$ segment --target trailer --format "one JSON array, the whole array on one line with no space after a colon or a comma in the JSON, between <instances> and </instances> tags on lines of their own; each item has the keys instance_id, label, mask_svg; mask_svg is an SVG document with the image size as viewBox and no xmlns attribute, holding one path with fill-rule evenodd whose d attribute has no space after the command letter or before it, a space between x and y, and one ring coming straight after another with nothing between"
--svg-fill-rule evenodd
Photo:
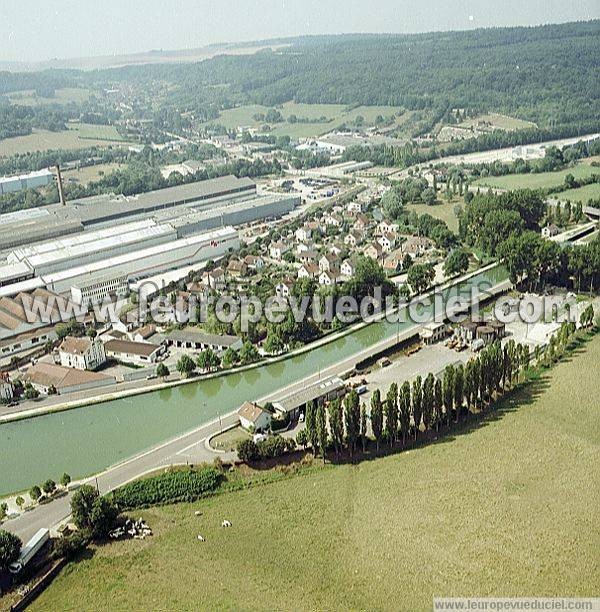
<instances>
[{"instance_id":1,"label":"trailer","mask_svg":"<svg viewBox=\"0 0 600 612\"><path fill-rule=\"evenodd\" d=\"M10 564L8 568L12 574L17 574L22 571L48 541L50 538L50 534L48 529L42 528L36 532L36 533L22 549L18 560Z\"/></svg>"}]
</instances>

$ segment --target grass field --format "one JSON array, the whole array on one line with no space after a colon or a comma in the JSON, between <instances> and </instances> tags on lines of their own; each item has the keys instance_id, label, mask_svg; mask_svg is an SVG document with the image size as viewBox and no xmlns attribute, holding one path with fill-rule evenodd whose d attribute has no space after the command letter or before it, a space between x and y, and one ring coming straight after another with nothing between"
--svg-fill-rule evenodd
<instances>
[{"instance_id":1,"label":"grass field","mask_svg":"<svg viewBox=\"0 0 600 612\"><path fill-rule=\"evenodd\" d=\"M398 107L378 106L362 106L348 110L348 106L333 104L308 104L288 102L277 108L286 120L290 115L294 114L299 118L307 118L312 122L291 124L287 122L272 125L272 135L288 135L295 138L321 135L330 131L344 123L349 123L355 120L357 116L362 116L367 124L372 124L378 115L385 117L396 115L395 123L400 126L406 122L412 114ZM259 105L247 105L222 111L220 117L211 123L219 123L230 129L234 129L239 126L258 127L266 123L254 120L254 115L265 114L270 108ZM328 120L322 123L318 121L322 116Z\"/></svg>"},{"instance_id":2,"label":"grass field","mask_svg":"<svg viewBox=\"0 0 600 612\"><path fill-rule=\"evenodd\" d=\"M91 557L68 566L31 608L35 610L173 609L298 610L431 610L433 596L595 596L600 579L597 553L599 548L600 464L597 366L600 361L600 337L508 400L483 423L472 423L439 442L404 453L354 465L332 466L263 486L225 494L193 504L162 507L142 512L156 533L150 540L121 542L98 548ZM223 530L219 525L227 517L233 528ZM202 544L195 537L200 533L207 538ZM200 518L193 515L198 507L204 512Z\"/></svg>"},{"instance_id":3,"label":"grass field","mask_svg":"<svg viewBox=\"0 0 600 612\"><path fill-rule=\"evenodd\" d=\"M576 164L574 167L554 172L538 173L516 174L497 177L487 177L479 179L473 183L476 185L489 186L504 189L521 189L525 188L534 189L542 189L546 188L557 187L563 184L566 176L571 173L576 179L587 178L594 174L600 174L600 168L590 165L589 160Z\"/></svg>"},{"instance_id":4,"label":"grass field","mask_svg":"<svg viewBox=\"0 0 600 612\"><path fill-rule=\"evenodd\" d=\"M553 196L563 201L568 200L575 202L579 201L586 205L589 199L597 200L600 199L600 183L594 183L592 184L586 185L579 188L567 190L559 193L553 194Z\"/></svg>"},{"instance_id":5,"label":"grass field","mask_svg":"<svg viewBox=\"0 0 600 612\"><path fill-rule=\"evenodd\" d=\"M536 124L532 122L496 113L488 113L480 116L474 119L468 119L459 124L459 127L463 127L468 128L473 127L477 127L481 121L491 124L493 128L510 131L515 130L536 127Z\"/></svg>"},{"instance_id":6,"label":"grass field","mask_svg":"<svg viewBox=\"0 0 600 612\"><path fill-rule=\"evenodd\" d=\"M68 126L69 130L58 132L53 132L42 130L35 130L29 135L0 140L0 156L7 156L19 153L23 153L53 149L77 149L95 146L104 146L124 144L115 127L98 125L73 123Z\"/></svg>"},{"instance_id":7,"label":"grass field","mask_svg":"<svg viewBox=\"0 0 600 612\"><path fill-rule=\"evenodd\" d=\"M37 96L34 90L27 90L16 92L9 94L10 101L15 104L27 106L37 106L53 104L67 104L71 102L80 103L88 100L91 92L89 90L81 88L64 88L55 90L55 96L51 98Z\"/></svg>"},{"instance_id":8,"label":"grass field","mask_svg":"<svg viewBox=\"0 0 600 612\"><path fill-rule=\"evenodd\" d=\"M106 175L115 170L124 167L124 164L114 163L108 163L106 164L102 164L84 167L77 169L62 171L62 176L66 181L73 179L78 183L82 185L86 185L91 182L99 180L104 175Z\"/></svg>"},{"instance_id":9,"label":"grass field","mask_svg":"<svg viewBox=\"0 0 600 612\"><path fill-rule=\"evenodd\" d=\"M448 202L442 199L441 203L433 205L422 204L420 203L416 204L406 203L406 209L408 212L415 211L419 214L427 213L433 217L445 221L450 230L454 232L458 232L458 219L454 211L455 205L460 204L464 207L464 202L457 201L453 202Z\"/></svg>"}]
</instances>

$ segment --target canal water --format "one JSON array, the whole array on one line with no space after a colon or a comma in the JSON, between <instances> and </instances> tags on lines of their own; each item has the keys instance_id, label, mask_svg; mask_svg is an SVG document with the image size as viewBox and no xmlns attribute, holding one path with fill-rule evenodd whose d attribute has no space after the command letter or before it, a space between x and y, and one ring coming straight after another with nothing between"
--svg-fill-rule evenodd
<instances>
[{"instance_id":1,"label":"canal water","mask_svg":"<svg viewBox=\"0 0 600 612\"><path fill-rule=\"evenodd\" d=\"M397 324L384 321L372 324L327 344L288 359L242 372L71 410L0 425L0 494L26 489L49 478L57 480L65 470L74 478L92 474L155 445L234 410L245 400L255 400L354 354L413 325L409 322ZM444 299L459 292L469 298L473 287L485 289L507 278L506 269L496 268L479 274L444 292Z\"/></svg>"}]
</instances>

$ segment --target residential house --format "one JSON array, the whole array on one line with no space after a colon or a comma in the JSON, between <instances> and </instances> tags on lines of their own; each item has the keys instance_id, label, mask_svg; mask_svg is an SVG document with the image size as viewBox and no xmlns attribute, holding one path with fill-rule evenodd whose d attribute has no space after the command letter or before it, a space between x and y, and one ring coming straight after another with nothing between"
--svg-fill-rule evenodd
<instances>
[{"instance_id":1,"label":"residential house","mask_svg":"<svg viewBox=\"0 0 600 612\"><path fill-rule=\"evenodd\" d=\"M308 250L299 254L298 259L301 264L313 264L317 261L318 254L315 250Z\"/></svg>"},{"instance_id":2,"label":"residential house","mask_svg":"<svg viewBox=\"0 0 600 612\"><path fill-rule=\"evenodd\" d=\"M343 218L338 214L332 214L324 217L324 225L327 227L333 226L334 227L341 227L343 224Z\"/></svg>"},{"instance_id":3,"label":"residential house","mask_svg":"<svg viewBox=\"0 0 600 612\"><path fill-rule=\"evenodd\" d=\"M383 251L382 247L379 243L375 242L368 245L363 251L365 256L369 258L373 259L377 261L381 259L383 255Z\"/></svg>"},{"instance_id":4,"label":"residential house","mask_svg":"<svg viewBox=\"0 0 600 612\"><path fill-rule=\"evenodd\" d=\"M295 233L295 237L297 241L302 242L308 242L312 237L312 229L306 225L298 228Z\"/></svg>"},{"instance_id":5,"label":"residential house","mask_svg":"<svg viewBox=\"0 0 600 612\"><path fill-rule=\"evenodd\" d=\"M331 272L339 270L339 260L335 255L331 254L324 254L319 260L319 270Z\"/></svg>"},{"instance_id":6,"label":"residential house","mask_svg":"<svg viewBox=\"0 0 600 612\"><path fill-rule=\"evenodd\" d=\"M278 261L281 261L285 253L290 250L289 244L281 242L273 242L270 246L269 251L270 257Z\"/></svg>"},{"instance_id":7,"label":"residential house","mask_svg":"<svg viewBox=\"0 0 600 612\"><path fill-rule=\"evenodd\" d=\"M542 237L546 238L550 238L559 234L560 233L560 229L553 223L544 227L541 231Z\"/></svg>"},{"instance_id":8,"label":"residential house","mask_svg":"<svg viewBox=\"0 0 600 612\"><path fill-rule=\"evenodd\" d=\"M210 271L203 272L202 277L202 283L207 287L216 291L221 291L225 288L226 284L225 272L220 266Z\"/></svg>"},{"instance_id":9,"label":"residential house","mask_svg":"<svg viewBox=\"0 0 600 612\"><path fill-rule=\"evenodd\" d=\"M319 267L314 263L307 263L300 266L299 270L297 275L299 279L302 278L310 278L312 279L317 277L319 273Z\"/></svg>"},{"instance_id":10,"label":"residential house","mask_svg":"<svg viewBox=\"0 0 600 612\"><path fill-rule=\"evenodd\" d=\"M351 259L345 259L342 263L340 270L341 275L346 278L350 278L354 276L356 269L354 264Z\"/></svg>"},{"instance_id":11,"label":"residential house","mask_svg":"<svg viewBox=\"0 0 600 612\"><path fill-rule=\"evenodd\" d=\"M376 229L377 234L381 235L388 234L394 234L398 232L399 226L398 224L389 220L383 219L377 226L377 231Z\"/></svg>"},{"instance_id":12,"label":"residential house","mask_svg":"<svg viewBox=\"0 0 600 612\"><path fill-rule=\"evenodd\" d=\"M243 259L248 269L259 271L264 267L265 263L263 258L259 256L252 255L248 255Z\"/></svg>"},{"instance_id":13,"label":"residential house","mask_svg":"<svg viewBox=\"0 0 600 612\"><path fill-rule=\"evenodd\" d=\"M275 292L278 297L285 298L289 297L293 287L293 281L288 279L284 279L279 283L275 287Z\"/></svg>"},{"instance_id":14,"label":"residential house","mask_svg":"<svg viewBox=\"0 0 600 612\"><path fill-rule=\"evenodd\" d=\"M344 240L344 244L349 247L354 248L361 243L364 235L356 230L352 230L345 236Z\"/></svg>"},{"instance_id":15,"label":"residential house","mask_svg":"<svg viewBox=\"0 0 600 612\"><path fill-rule=\"evenodd\" d=\"M156 334L156 325L150 323L132 332L131 336L134 342L144 342L148 341L148 339ZM123 339L121 338L114 338L117 339Z\"/></svg>"},{"instance_id":16,"label":"residential house","mask_svg":"<svg viewBox=\"0 0 600 612\"><path fill-rule=\"evenodd\" d=\"M333 285L339 282L340 279L336 272L332 272L327 270L320 272L318 279L319 285L329 286Z\"/></svg>"},{"instance_id":17,"label":"residential house","mask_svg":"<svg viewBox=\"0 0 600 612\"><path fill-rule=\"evenodd\" d=\"M114 376L58 365L40 361L28 369L22 378L24 383L29 383L38 391L43 394L48 394L51 388L60 394L76 392L108 385L116 384L116 380Z\"/></svg>"},{"instance_id":18,"label":"residential house","mask_svg":"<svg viewBox=\"0 0 600 612\"><path fill-rule=\"evenodd\" d=\"M377 242L382 248L383 252L389 252L395 247L396 243L396 238L395 234L385 233L377 238Z\"/></svg>"},{"instance_id":19,"label":"residential house","mask_svg":"<svg viewBox=\"0 0 600 612\"><path fill-rule=\"evenodd\" d=\"M433 321L423 326L419 334L422 341L427 345L433 344L443 339L447 335L448 331L447 325L443 322L437 322Z\"/></svg>"},{"instance_id":20,"label":"residential house","mask_svg":"<svg viewBox=\"0 0 600 612\"><path fill-rule=\"evenodd\" d=\"M404 255L408 254L412 256L419 256L423 254L433 247L433 242L429 239L425 237L415 236L410 236L401 246L401 250Z\"/></svg>"},{"instance_id":21,"label":"residential house","mask_svg":"<svg viewBox=\"0 0 600 612\"><path fill-rule=\"evenodd\" d=\"M241 427L249 431L254 432L264 431L270 428L272 417L271 413L265 410L256 403L246 401L238 410L238 415Z\"/></svg>"},{"instance_id":22,"label":"residential house","mask_svg":"<svg viewBox=\"0 0 600 612\"><path fill-rule=\"evenodd\" d=\"M399 249L388 254L385 258L383 265L385 272L396 273L402 269L403 255L400 249Z\"/></svg>"},{"instance_id":23,"label":"residential house","mask_svg":"<svg viewBox=\"0 0 600 612\"><path fill-rule=\"evenodd\" d=\"M79 337L67 336L62 342L59 347L59 356L61 366L83 370L95 370L106 362L106 354L104 346L100 340L87 337Z\"/></svg>"},{"instance_id":24,"label":"residential house","mask_svg":"<svg viewBox=\"0 0 600 612\"><path fill-rule=\"evenodd\" d=\"M246 275L247 271L247 267L246 263L242 260L236 259L231 259L228 264L227 268L227 272L229 276L234 277L238 277Z\"/></svg>"},{"instance_id":25,"label":"residential house","mask_svg":"<svg viewBox=\"0 0 600 612\"><path fill-rule=\"evenodd\" d=\"M370 227L371 223L369 217L361 213L356 216L356 219L353 225L353 229L360 232L364 232Z\"/></svg>"},{"instance_id":26,"label":"residential house","mask_svg":"<svg viewBox=\"0 0 600 612\"><path fill-rule=\"evenodd\" d=\"M363 213L366 209L368 204L366 201L359 199L349 202L346 208L348 212L353 215Z\"/></svg>"}]
</instances>

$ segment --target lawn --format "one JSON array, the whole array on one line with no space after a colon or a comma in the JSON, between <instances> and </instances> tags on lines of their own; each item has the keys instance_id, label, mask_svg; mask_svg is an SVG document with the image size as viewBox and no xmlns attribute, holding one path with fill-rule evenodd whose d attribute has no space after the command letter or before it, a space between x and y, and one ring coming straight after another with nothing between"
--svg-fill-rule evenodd
<instances>
[{"instance_id":1,"label":"lawn","mask_svg":"<svg viewBox=\"0 0 600 612\"><path fill-rule=\"evenodd\" d=\"M287 122L273 124L271 133L275 135L288 135L294 138L314 136L319 136L332 130L344 123L349 123L355 120L357 116L362 116L367 124L372 124L377 116L389 117L395 115L395 124L402 125L410 118L411 114L398 107L380 106L359 106L350 110L346 105L332 104L309 104L288 102L277 108L286 120L290 115L294 114L299 118L310 119L309 123L298 123L292 124ZM209 123L218 123L230 129L234 129L241 126L258 128L266 122L254 120L254 115L267 113L269 107L258 105L247 105L222 111L220 117ZM324 122L317 121L323 116L328 120Z\"/></svg>"},{"instance_id":2,"label":"lawn","mask_svg":"<svg viewBox=\"0 0 600 612\"><path fill-rule=\"evenodd\" d=\"M553 172L537 173L516 174L497 177L489 177L481 178L474 182L474 185L478 185L489 186L504 189L521 189L525 188L534 189L541 189L553 187L557 187L563 184L566 176L571 173L576 179L587 178L594 174L600 174L600 168L593 166L588 162L581 162L571 168Z\"/></svg>"},{"instance_id":3,"label":"lawn","mask_svg":"<svg viewBox=\"0 0 600 612\"><path fill-rule=\"evenodd\" d=\"M432 445L356 465L331 466L269 484L222 495L198 503L163 507L140 512L156 532L150 540L120 542L96 549L94 556L68 566L31 608L39 610L171 609L302 610L431 610L433 596L594 596L600 583L599 548L600 469L597 366L600 361L600 337L596 339L571 360L567 360L513 397L483 423L469 425ZM225 517L233 523L229 530L219 527ZM200 532L207 539L203 544L195 538ZM198 507L204 512L200 518L193 515Z\"/></svg>"},{"instance_id":4,"label":"lawn","mask_svg":"<svg viewBox=\"0 0 600 612\"><path fill-rule=\"evenodd\" d=\"M532 122L496 113L488 113L480 116L474 119L468 119L459 124L459 127L463 127L467 128L474 127L478 127L479 122L483 121L491 124L492 128L509 131L536 127L536 124Z\"/></svg>"},{"instance_id":5,"label":"lawn","mask_svg":"<svg viewBox=\"0 0 600 612\"><path fill-rule=\"evenodd\" d=\"M62 172L63 179L69 181L73 180L82 185L86 185L92 181L96 181L115 170L124 167L124 164L114 163L109 163L105 164L100 164L92 166L88 166L77 169L66 170Z\"/></svg>"},{"instance_id":6,"label":"lawn","mask_svg":"<svg viewBox=\"0 0 600 612\"><path fill-rule=\"evenodd\" d=\"M238 426L238 427L224 431L211 439L210 444L212 448L225 451L230 451L236 449L238 441L252 439L252 437L249 432Z\"/></svg>"},{"instance_id":7,"label":"lawn","mask_svg":"<svg viewBox=\"0 0 600 612\"><path fill-rule=\"evenodd\" d=\"M25 153L35 151L43 151L51 149L74 149L87 148L93 146L104 146L126 144L121 138L114 126L108 126L72 123L66 131L54 132L43 130L34 130L32 134L0 140L0 156L7 156L19 153Z\"/></svg>"},{"instance_id":8,"label":"lawn","mask_svg":"<svg viewBox=\"0 0 600 612\"><path fill-rule=\"evenodd\" d=\"M55 96L51 98L37 96L34 90L26 90L12 93L8 95L11 103L20 105L31 106L37 106L53 104L67 104L72 102L79 103L87 101L91 94L90 90L82 88L63 88L55 90Z\"/></svg>"},{"instance_id":9,"label":"lawn","mask_svg":"<svg viewBox=\"0 0 600 612\"><path fill-rule=\"evenodd\" d=\"M441 203L430 205L419 203L406 203L406 209L408 212L415 211L419 214L428 214L435 218L439 219L445 222L451 231L458 232L458 219L454 211L454 209L457 204L464 207L464 202L458 200L453 202L448 202L441 199Z\"/></svg>"},{"instance_id":10,"label":"lawn","mask_svg":"<svg viewBox=\"0 0 600 612\"><path fill-rule=\"evenodd\" d=\"M572 202L581 202L586 205L589 199L597 200L600 199L600 183L594 183L588 185L554 194L551 196L561 200L562 201L570 200ZM600 169L596 169L600 174Z\"/></svg>"}]
</instances>

